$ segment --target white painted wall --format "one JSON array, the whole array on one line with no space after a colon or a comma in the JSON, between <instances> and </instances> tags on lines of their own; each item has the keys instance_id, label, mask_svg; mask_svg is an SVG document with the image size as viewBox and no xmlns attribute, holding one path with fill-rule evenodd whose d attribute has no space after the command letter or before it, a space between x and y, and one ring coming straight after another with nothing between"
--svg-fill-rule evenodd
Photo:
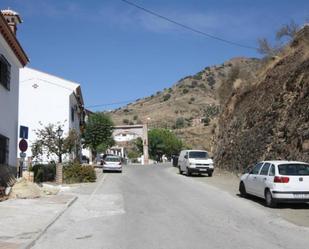
<instances>
[{"instance_id":1,"label":"white painted wall","mask_svg":"<svg viewBox=\"0 0 309 249\"><path fill-rule=\"evenodd\" d=\"M74 115L74 122L71 121L71 107L78 104L76 99L74 93L79 86L79 84L36 70L29 68L24 68L20 70L20 90L19 99L20 103L19 114L19 124L25 126L29 127L29 140L28 138L29 148L27 152L27 157L32 156L31 149L31 145L36 139L35 130L41 129L49 124L58 124L56 123L64 124L63 131L64 129L64 136L68 136L69 128L75 128L79 133L79 123L80 121L76 111ZM45 158L44 161L50 159Z\"/></svg>"},{"instance_id":2,"label":"white painted wall","mask_svg":"<svg viewBox=\"0 0 309 249\"><path fill-rule=\"evenodd\" d=\"M9 138L9 165L13 166L17 166L17 156L16 158L17 150L17 138L18 116L18 103L19 81L19 70L22 66L9 46L2 36L0 33L0 54L2 54L11 65L11 71L10 92L0 84L0 134Z\"/></svg>"},{"instance_id":3,"label":"white painted wall","mask_svg":"<svg viewBox=\"0 0 309 249\"><path fill-rule=\"evenodd\" d=\"M137 134L131 133L119 133L121 134L114 135L114 140L117 142L126 142L131 141L138 138L139 136Z\"/></svg>"}]
</instances>

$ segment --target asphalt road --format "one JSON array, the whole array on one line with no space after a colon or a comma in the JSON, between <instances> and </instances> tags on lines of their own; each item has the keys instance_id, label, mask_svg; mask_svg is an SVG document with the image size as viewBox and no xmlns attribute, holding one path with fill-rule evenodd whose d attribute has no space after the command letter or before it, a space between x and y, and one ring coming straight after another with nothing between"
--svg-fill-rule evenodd
<instances>
[{"instance_id":1,"label":"asphalt road","mask_svg":"<svg viewBox=\"0 0 309 249\"><path fill-rule=\"evenodd\" d=\"M82 248L99 249L191 249L242 248L246 249L261 248L287 248L307 249L309 244L309 229L291 224L261 207L257 207L251 202L218 189L212 186L178 174L163 165L153 165L151 166L126 166L122 174L116 173L108 173L95 184L87 184L73 190L79 197L78 201L68 209L58 221L48 229L46 234L37 242L34 248L41 249L47 248L58 249Z\"/></svg>"}]
</instances>

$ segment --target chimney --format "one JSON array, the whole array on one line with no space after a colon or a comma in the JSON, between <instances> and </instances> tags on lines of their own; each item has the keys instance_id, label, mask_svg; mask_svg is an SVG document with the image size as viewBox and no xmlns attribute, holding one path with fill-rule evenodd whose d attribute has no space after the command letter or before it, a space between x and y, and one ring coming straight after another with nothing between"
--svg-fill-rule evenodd
<instances>
[{"instance_id":1,"label":"chimney","mask_svg":"<svg viewBox=\"0 0 309 249\"><path fill-rule=\"evenodd\" d=\"M21 23L22 23L22 21L18 13L8 8L9 9L3 10L1 10L1 12L8 24L14 34L16 35L17 29L17 25Z\"/></svg>"}]
</instances>

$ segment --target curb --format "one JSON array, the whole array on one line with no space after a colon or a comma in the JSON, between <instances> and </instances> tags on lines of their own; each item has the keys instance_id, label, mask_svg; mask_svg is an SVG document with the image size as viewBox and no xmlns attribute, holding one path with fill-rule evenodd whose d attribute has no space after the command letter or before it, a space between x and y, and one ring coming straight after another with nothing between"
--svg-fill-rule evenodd
<instances>
[{"instance_id":1,"label":"curb","mask_svg":"<svg viewBox=\"0 0 309 249\"><path fill-rule=\"evenodd\" d=\"M48 229L50 227L56 222L69 207L79 198L77 196L73 196L75 197L72 197L61 211L55 215L52 219L37 235L34 239L25 245L26 246L21 247L21 249L28 249L32 248L35 244L42 236Z\"/></svg>"}]
</instances>

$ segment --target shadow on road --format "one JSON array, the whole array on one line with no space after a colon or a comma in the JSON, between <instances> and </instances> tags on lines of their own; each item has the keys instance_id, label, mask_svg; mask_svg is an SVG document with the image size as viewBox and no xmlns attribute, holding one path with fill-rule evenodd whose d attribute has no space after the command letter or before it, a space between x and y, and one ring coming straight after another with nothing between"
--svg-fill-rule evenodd
<instances>
[{"instance_id":1,"label":"shadow on road","mask_svg":"<svg viewBox=\"0 0 309 249\"><path fill-rule=\"evenodd\" d=\"M276 209L285 209L304 210L309 210L309 203L278 203ZM248 195L247 197L243 197L239 194L236 194L238 197L249 200L261 205L262 206L266 207L265 200L261 198L254 196Z\"/></svg>"}]
</instances>

